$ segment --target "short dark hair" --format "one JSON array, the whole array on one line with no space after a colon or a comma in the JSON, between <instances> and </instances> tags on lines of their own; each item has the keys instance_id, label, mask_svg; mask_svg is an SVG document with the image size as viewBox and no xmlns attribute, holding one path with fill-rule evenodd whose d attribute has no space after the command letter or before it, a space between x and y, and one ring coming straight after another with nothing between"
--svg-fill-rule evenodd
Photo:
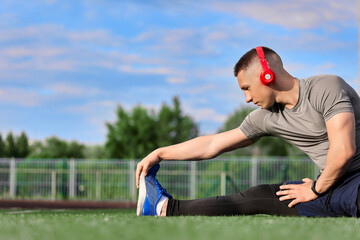
<instances>
[{"instance_id":1,"label":"short dark hair","mask_svg":"<svg viewBox=\"0 0 360 240\"><path fill-rule=\"evenodd\" d=\"M241 57L234 67L234 76L237 77L238 73L242 70L246 70L254 60L258 58L257 52L255 48L254 48L250 50ZM265 56L266 57L272 54L277 54L275 51L267 47L262 47L264 52Z\"/></svg>"}]
</instances>

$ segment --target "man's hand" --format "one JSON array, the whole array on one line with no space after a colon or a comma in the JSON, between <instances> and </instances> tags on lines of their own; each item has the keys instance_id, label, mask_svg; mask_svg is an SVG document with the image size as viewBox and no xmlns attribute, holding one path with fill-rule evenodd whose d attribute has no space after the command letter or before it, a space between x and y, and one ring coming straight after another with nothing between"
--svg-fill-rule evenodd
<instances>
[{"instance_id":1,"label":"man's hand","mask_svg":"<svg viewBox=\"0 0 360 240\"><path fill-rule=\"evenodd\" d=\"M141 172L143 172L144 176L146 176L148 172L149 169L156 164L161 162L161 160L159 156L158 157L158 152L159 151L155 150L146 157L141 161L137 164L136 175L136 183L138 190L139 188L139 181Z\"/></svg>"},{"instance_id":2,"label":"man's hand","mask_svg":"<svg viewBox=\"0 0 360 240\"><path fill-rule=\"evenodd\" d=\"M290 208L299 203L303 202L307 202L313 200L317 198L317 196L311 189L311 187L313 180L309 179L310 178L306 178L301 180L305 183L301 184L292 184L279 186L281 191L279 191L275 194L282 197L279 198L280 201L289 200L293 199L288 206Z\"/></svg>"}]
</instances>

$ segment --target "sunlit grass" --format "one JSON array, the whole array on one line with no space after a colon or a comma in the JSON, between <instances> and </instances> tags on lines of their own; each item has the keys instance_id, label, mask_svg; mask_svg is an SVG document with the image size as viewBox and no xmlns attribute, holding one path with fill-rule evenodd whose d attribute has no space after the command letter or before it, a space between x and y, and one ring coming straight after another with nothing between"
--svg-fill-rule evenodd
<instances>
[{"instance_id":1,"label":"sunlit grass","mask_svg":"<svg viewBox=\"0 0 360 240\"><path fill-rule=\"evenodd\" d=\"M292 217L278 217L262 215L252 216L214 217L195 216L162 218L158 217L137 217L134 210L15 210L7 209L0 211L0 239L63 239L99 239L154 239L158 240L165 239L270 239L314 239L318 240L325 239L357 239L360 235L360 219L352 218L314 218Z\"/></svg>"}]
</instances>

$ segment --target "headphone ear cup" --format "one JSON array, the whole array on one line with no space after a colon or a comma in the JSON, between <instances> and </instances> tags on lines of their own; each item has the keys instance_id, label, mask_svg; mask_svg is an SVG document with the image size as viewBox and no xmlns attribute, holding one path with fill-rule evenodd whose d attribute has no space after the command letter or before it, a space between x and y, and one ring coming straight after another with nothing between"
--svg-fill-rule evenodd
<instances>
[{"instance_id":1,"label":"headphone ear cup","mask_svg":"<svg viewBox=\"0 0 360 240\"><path fill-rule=\"evenodd\" d=\"M272 84L275 80L275 73L269 69L266 69L266 70L262 72L260 76L260 80L262 84L267 85Z\"/></svg>"}]
</instances>

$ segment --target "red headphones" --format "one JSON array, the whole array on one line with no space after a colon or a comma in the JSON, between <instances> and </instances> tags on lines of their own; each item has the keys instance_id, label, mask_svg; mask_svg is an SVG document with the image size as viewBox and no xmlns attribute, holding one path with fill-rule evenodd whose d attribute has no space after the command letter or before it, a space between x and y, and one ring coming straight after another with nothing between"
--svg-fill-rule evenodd
<instances>
[{"instance_id":1,"label":"red headphones","mask_svg":"<svg viewBox=\"0 0 360 240\"><path fill-rule=\"evenodd\" d=\"M262 66L262 72L260 76L260 80L262 84L267 85L274 83L275 79L275 74L269 67L267 61L266 61L264 52L262 47L260 46L255 48L257 49L256 50Z\"/></svg>"}]
</instances>

